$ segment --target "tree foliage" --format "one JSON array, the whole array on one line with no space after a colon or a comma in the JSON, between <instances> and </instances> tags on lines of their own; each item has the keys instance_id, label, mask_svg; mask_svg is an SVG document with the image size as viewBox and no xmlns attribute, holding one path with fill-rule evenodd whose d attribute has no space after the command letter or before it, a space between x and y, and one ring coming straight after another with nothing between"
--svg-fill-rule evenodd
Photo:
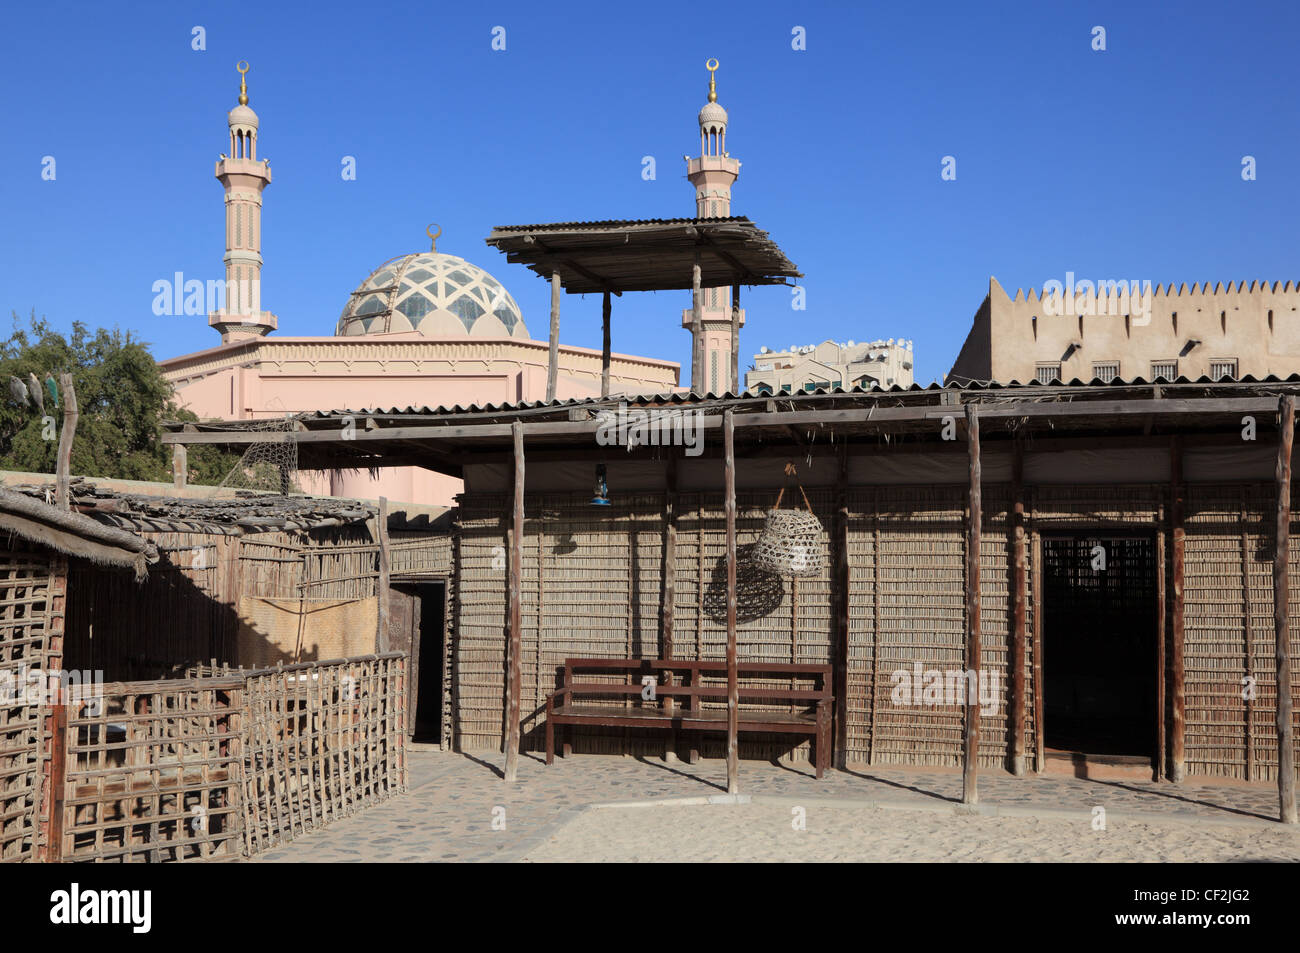
<instances>
[{"instance_id":1,"label":"tree foliage","mask_svg":"<svg viewBox=\"0 0 1300 953\"><path fill-rule=\"evenodd\" d=\"M72 474L138 480L171 481L172 452L159 441L163 420L198 420L193 413L178 406L146 343L119 329L93 329L81 322L74 322L69 337L57 332L33 312L25 329L14 312L12 334L0 343L0 469L54 473L62 414L62 394L56 410L49 394L44 394L45 414L55 419L52 427L29 402L20 405L8 389L10 375L26 383L32 373L43 386L45 378L71 372L80 413L72 453ZM204 445L189 449L190 482L218 484L239 457Z\"/></svg>"}]
</instances>

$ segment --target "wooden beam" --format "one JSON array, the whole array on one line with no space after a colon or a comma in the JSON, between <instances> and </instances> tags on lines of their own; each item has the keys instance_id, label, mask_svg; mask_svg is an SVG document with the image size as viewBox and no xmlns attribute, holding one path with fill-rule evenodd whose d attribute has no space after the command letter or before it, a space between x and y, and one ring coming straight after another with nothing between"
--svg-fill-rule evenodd
<instances>
[{"instance_id":1,"label":"wooden beam","mask_svg":"<svg viewBox=\"0 0 1300 953\"><path fill-rule=\"evenodd\" d=\"M609 397L610 385L611 341L611 295L609 291L604 291L603 296L602 315L603 323L602 367L601 382L601 398Z\"/></svg>"},{"instance_id":2,"label":"wooden beam","mask_svg":"<svg viewBox=\"0 0 1300 953\"><path fill-rule=\"evenodd\" d=\"M967 662L968 678L973 678L977 686L981 665L981 653L980 548L982 515L979 410L976 404L968 403L965 407L969 456L969 491L968 540L966 558L967 584L967 615L968 629ZM962 804L974 804L978 802L977 783L977 771L980 711L977 699L971 700L971 686L967 685L965 702L963 776Z\"/></svg>"},{"instance_id":3,"label":"wooden beam","mask_svg":"<svg viewBox=\"0 0 1300 953\"><path fill-rule=\"evenodd\" d=\"M736 503L733 411L726 410L723 429L725 460L724 475L725 491L727 585L727 611L726 616L727 638L726 656L727 670L727 762L728 794L739 794L738 767L738 680L737 657L737 606Z\"/></svg>"},{"instance_id":4,"label":"wooden beam","mask_svg":"<svg viewBox=\"0 0 1300 953\"><path fill-rule=\"evenodd\" d=\"M1295 753L1290 655L1289 612L1289 531L1291 516L1291 467L1295 420L1295 396L1287 394L1281 397L1279 404L1279 437L1276 468L1277 505L1276 510L1276 539L1273 570L1275 645L1277 678L1277 710L1279 817L1284 824L1297 824L1297 812L1295 781Z\"/></svg>"},{"instance_id":5,"label":"wooden beam","mask_svg":"<svg viewBox=\"0 0 1300 953\"><path fill-rule=\"evenodd\" d=\"M1025 723L1027 710L1026 687L1027 633L1027 573L1023 471L1023 442L1017 439L1013 446L1011 505L1009 515L1012 556L1012 569L1011 696L1010 700L1011 736L1011 772L1018 777L1025 776L1026 770Z\"/></svg>"},{"instance_id":6,"label":"wooden beam","mask_svg":"<svg viewBox=\"0 0 1300 953\"><path fill-rule=\"evenodd\" d=\"M701 287L701 274L700 253L698 247L695 252L692 276L692 363L691 392L700 397L708 391L704 384L704 343L702 325L703 293Z\"/></svg>"},{"instance_id":7,"label":"wooden beam","mask_svg":"<svg viewBox=\"0 0 1300 953\"><path fill-rule=\"evenodd\" d=\"M1175 435L1171 441L1171 478L1172 616L1168 647L1169 665L1169 690L1171 705L1169 730L1170 780L1180 784L1185 778L1185 683L1184 660L1184 581L1185 571L1184 486L1182 476L1183 449L1181 438Z\"/></svg>"},{"instance_id":8,"label":"wooden beam","mask_svg":"<svg viewBox=\"0 0 1300 953\"><path fill-rule=\"evenodd\" d=\"M932 422L952 415L952 408L936 405L914 406L881 406L873 404L844 409L748 412L736 416L734 427L832 426L838 424L876 425ZM455 424L424 422L409 426L382 428L374 431L358 430L348 441L343 439L336 420L325 419L326 428L294 433L295 444L335 443L352 449L374 441L441 441L474 438L506 437L511 433L512 422ZM1091 416L1118 417L1146 412L1151 402L1147 400L1129 401L1083 401L1078 403L1017 401L981 407L981 420L1049 419ZM1210 414L1275 413L1276 401L1272 398L1221 399L1203 400L1164 400L1150 413L1173 419ZM230 430L194 432L171 432L162 434L163 444L241 444L266 443L266 431ZM597 432L602 423L594 418L586 421L543 421L524 423L525 433L531 437L574 435ZM707 431L721 428L721 413L704 413L697 426ZM749 407L761 401L751 398L733 403ZM459 415L447 415L436 419L459 419ZM943 449L939 443L929 449Z\"/></svg>"},{"instance_id":9,"label":"wooden beam","mask_svg":"<svg viewBox=\"0 0 1300 953\"><path fill-rule=\"evenodd\" d=\"M739 375L739 339L740 325L739 321L741 286L738 282L732 285L731 332L730 365L731 386L730 390L737 394L743 393L744 389L741 383Z\"/></svg>"},{"instance_id":10,"label":"wooden beam","mask_svg":"<svg viewBox=\"0 0 1300 953\"><path fill-rule=\"evenodd\" d=\"M71 373L62 373L59 380L63 401L63 421L60 435L56 468L56 489L55 502L57 507L65 511L70 511L70 461L79 414L76 396Z\"/></svg>"},{"instance_id":11,"label":"wooden beam","mask_svg":"<svg viewBox=\"0 0 1300 953\"><path fill-rule=\"evenodd\" d=\"M551 304L549 338L549 348L546 401L551 402L556 399L556 392L558 363L560 305L562 289L560 271L554 271L551 278Z\"/></svg>"},{"instance_id":12,"label":"wooden beam","mask_svg":"<svg viewBox=\"0 0 1300 953\"><path fill-rule=\"evenodd\" d=\"M850 576L849 553L848 463L847 446L840 447L836 489L837 512L833 538L835 581L835 643L833 676L834 716L835 732L834 739L835 765L843 770L847 764L848 678L848 663L850 647Z\"/></svg>"},{"instance_id":13,"label":"wooden beam","mask_svg":"<svg viewBox=\"0 0 1300 953\"><path fill-rule=\"evenodd\" d=\"M525 467L522 425L517 420L513 425L514 460L513 473L513 514L510 544L508 603L508 634L507 691L504 780L509 784L516 781L520 741L520 704L522 677L521 631L522 627L521 607L522 557L524 525L524 487Z\"/></svg>"}]
</instances>

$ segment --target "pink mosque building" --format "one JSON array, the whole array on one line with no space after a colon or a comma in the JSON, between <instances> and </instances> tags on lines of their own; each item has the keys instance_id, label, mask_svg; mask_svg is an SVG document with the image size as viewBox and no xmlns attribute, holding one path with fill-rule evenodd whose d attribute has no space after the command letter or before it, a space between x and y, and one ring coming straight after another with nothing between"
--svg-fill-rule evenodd
<instances>
[{"instance_id":1,"label":"pink mosque building","mask_svg":"<svg viewBox=\"0 0 1300 953\"><path fill-rule=\"evenodd\" d=\"M278 318L260 306L262 192L272 179L268 161L258 157L259 116L248 106L247 63L240 63L241 83L238 105L228 113L230 152L216 163L215 175L225 189L226 297L224 310L209 314L209 323L220 335L220 345L159 362L181 405L205 419L269 419L318 410L431 407L543 400L546 394L549 341L531 339L518 305L505 287L487 271L459 257L435 250L439 232L429 231L430 250L397 256L374 269L347 299L332 336L290 337L274 335ZM417 467L399 467L379 472L303 473L299 479L305 492L428 505L450 505L461 482ZM709 100L699 114L701 155L687 160L687 177L695 188L697 217L727 217L740 163L726 153L727 112L718 104L711 60ZM704 300L705 389L718 394L737 388L730 378L731 306L708 288ZM679 389L679 364L651 357L612 354L610 395L660 394ZM556 397L560 400L600 396L601 350L560 345ZM685 309L682 326L690 327L691 309Z\"/></svg>"}]
</instances>

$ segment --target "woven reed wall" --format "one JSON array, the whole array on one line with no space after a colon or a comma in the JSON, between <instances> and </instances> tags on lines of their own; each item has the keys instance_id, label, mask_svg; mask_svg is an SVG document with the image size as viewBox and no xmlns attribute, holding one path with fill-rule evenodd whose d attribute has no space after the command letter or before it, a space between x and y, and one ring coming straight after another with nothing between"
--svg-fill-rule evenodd
<instances>
[{"instance_id":1,"label":"woven reed wall","mask_svg":"<svg viewBox=\"0 0 1300 953\"><path fill-rule=\"evenodd\" d=\"M389 569L392 576L428 575L439 576L449 575L452 570L452 537L446 534L433 535L404 536L392 535L389 540Z\"/></svg>"},{"instance_id":2,"label":"woven reed wall","mask_svg":"<svg viewBox=\"0 0 1300 953\"><path fill-rule=\"evenodd\" d=\"M1186 507L1185 612L1186 757L1188 773L1258 780L1275 780L1278 762L1276 720L1277 681L1274 641L1272 569L1275 502L1272 485L1196 485L1189 487ZM1291 547L1291 652L1294 659L1300 644L1295 614L1300 603L1300 552ZM1293 692L1300 688L1300 673L1293 667ZM1249 693L1247 679L1253 680L1254 698ZM1292 534L1300 529L1293 521Z\"/></svg>"},{"instance_id":3,"label":"woven reed wall","mask_svg":"<svg viewBox=\"0 0 1300 953\"><path fill-rule=\"evenodd\" d=\"M348 602L374 602L378 576L377 551L368 526L358 525L303 533L280 532L236 537L219 534L145 533L159 548L161 557L144 583L136 583L130 573L76 560L71 563L66 657L70 667L100 670L107 681L153 679L176 675L193 662L212 659L251 665L288 658L297 661L309 656L239 657L241 632L258 631L265 619L241 615L241 606L259 604L257 599L299 601L306 621L303 643L335 647L313 657L338 657L358 653L339 641L327 613L314 613L314 606ZM296 636L287 643L291 650L299 640ZM373 641L363 652L373 651Z\"/></svg>"},{"instance_id":4,"label":"woven reed wall","mask_svg":"<svg viewBox=\"0 0 1300 953\"><path fill-rule=\"evenodd\" d=\"M0 862L31 861L39 848L44 752L48 750L47 708L43 703L29 704L23 691L27 671L60 667L57 641L51 638L50 613L58 560L12 537L0 554Z\"/></svg>"},{"instance_id":5,"label":"woven reed wall","mask_svg":"<svg viewBox=\"0 0 1300 953\"><path fill-rule=\"evenodd\" d=\"M196 659L233 659L238 621L229 599L234 582L230 563L237 549L233 536L153 533L145 534L160 548L160 562L151 567L148 579L138 584L129 571L112 569L75 559L70 566L68 634L65 654L70 667L100 670L107 681L159 678L173 673L177 665Z\"/></svg>"},{"instance_id":6,"label":"woven reed wall","mask_svg":"<svg viewBox=\"0 0 1300 953\"><path fill-rule=\"evenodd\" d=\"M956 766L961 762L963 706L895 704L895 671L964 669L966 624L964 591L966 487L850 487L848 553L850 571L847 754L850 762ZM1187 768L1190 774L1270 779L1277 765L1271 583L1272 487L1191 484L1186 495L1185 647ZM663 494L626 495L608 510L590 506L586 494L527 496L523 575L523 711L526 745L539 747L540 710L566 656L657 657L664 520ZM471 492L462 499L457 583L447 655L450 698L446 739L459 748L499 748L503 723L509 496ZM739 658L746 661L833 662L834 608L830 585L833 559L821 575L769 585L746 580L745 545L757 538L772 491L738 492ZM725 647L725 518L718 493L678 494L674 656L722 659ZM998 706L981 718L980 764L986 768L1005 765L1010 737L1011 538L1007 484L985 484L981 555L983 669L997 678ZM1035 574L1032 534L1077 529L1165 533L1166 575L1171 578L1167 486L1026 486L1028 579ZM576 751L659 753L666 742L662 733L595 729L574 735ZM1028 585L1025 751L1035 751L1034 592ZM742 737L744 757L770 757L790 751L781 738ZM834 490L809 489L809 500L830 537L834 527ZM1294 558L1293 616L1300 615L1300 546ZM1257 696L1247 705L1240 692L1245 675L1255 676ZM722 756L722 739L705 739L704 755ZM1172 624L1172 585L1165 617ZM1251 728L1248 775L1247 706Z\"/></svg>"}]
</instances>

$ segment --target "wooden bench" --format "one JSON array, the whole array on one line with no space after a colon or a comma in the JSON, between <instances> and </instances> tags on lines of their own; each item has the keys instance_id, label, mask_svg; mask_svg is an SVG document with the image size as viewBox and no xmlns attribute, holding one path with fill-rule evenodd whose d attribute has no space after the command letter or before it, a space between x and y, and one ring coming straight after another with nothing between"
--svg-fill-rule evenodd
<instances>
[{"instance_id":1,"label":"wooden bench","mask_svg":"<svg viewBox=\"0 0 1300 953\"><path fill-rule=\"evenodd\" d=\"M690 763L698 761L698 732L727 732L726 662L704 661L571 658L564 662L562 687L546 697L546 764L553 764L556 727L562 729L562 754L567 757L571 752L568 727L581 726L666 728L691 733ZM821 778L830 761L831 665L745 662L737 664L739 680L750 683L739 686L738 732L775 732L808 735L813 741L817 779ZM813 681L816 688L756 685L754 681ZM755 703L788 704L800 710L773 711L753 707ZM653 701L643 698L643 678L655 678ZM623 677L620 682L593 680L595 675ZM705 701L722 701L722 707L704 707ZM610 700L625 702L631 699L633 705L612 705Z\"/></svg>"}]
</instances>

